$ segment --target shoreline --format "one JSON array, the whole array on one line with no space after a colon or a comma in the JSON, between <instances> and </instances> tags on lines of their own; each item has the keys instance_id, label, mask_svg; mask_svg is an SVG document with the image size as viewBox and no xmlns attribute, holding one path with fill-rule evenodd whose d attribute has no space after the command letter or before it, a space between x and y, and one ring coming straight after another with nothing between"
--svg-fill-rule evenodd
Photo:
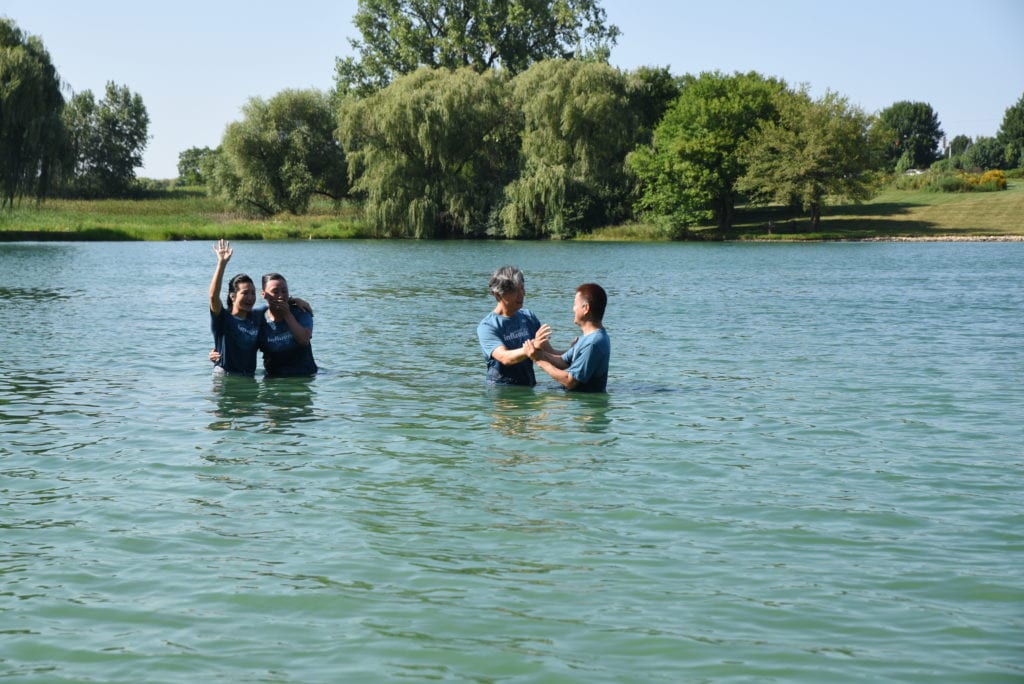
<instances>
[{"instance_id":1,"label":"shoreline","mask_svg":"<svg viewBox=\"0 0 1024 684\"><path fill-rule=\"evenodd\" d=\"M881 236L858 238L854 237L850 238L793 239L789 238L770 239L766 238L738 238L734 240L723 240L735 242L793 243L808 242L1024 242L1024 235L986 235L970 236L948 235L944 236Z\"/></svg>"},{"instance_id":2,"label":"shoreline","mask_svg":"<svg viewBox=\"0 0 1024 684\"><path fill-rule=\"evenodd\" d=\"M786 244L841 242L883 242L890 243L943 242L1006 243L1024 242L1024 235L947 235L943 236L891 236L816 238L758 237L737 237L729 239L635 240L626 239L596 240L592 239L566 240L565 242L636 242L703 243L714 242ZM203 237L176 237L150 240L113 234L101 237L74 232L40 231L0 231L0 244L32 242L174 242L204 240L209 238ZM265 240L300 241L317 240L332 241L359 240L382 241L396 240L403 241L409 238L288 237L255 238L256 241ZM487 242L486 238L464 238L468 242ZM523 242L551 242L551 240L537 239ZM235 236L235 240L254 240L251 236L241 238Z\"/></svg>"},{"instance_id":3,"label":"shoreline","mask_svg":"<svg viewBox=\"0 0 1024 684\"><path fill-rule=\"evenodd\" d=\"M999 235L977 236L957 236L902 236L841 239L837 241L866 242L1020 242L1024 241L1024 235Z\"/></svg>"}]
</instances>

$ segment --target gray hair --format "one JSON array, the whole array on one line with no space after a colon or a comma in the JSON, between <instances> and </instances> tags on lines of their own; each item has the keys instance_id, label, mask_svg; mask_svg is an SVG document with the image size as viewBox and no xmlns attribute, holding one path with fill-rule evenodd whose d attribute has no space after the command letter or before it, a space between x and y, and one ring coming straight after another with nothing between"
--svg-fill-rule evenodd
<instances>
[{"instance_id":1,"label":"gray hair","mask_svg":"<svg viewBox=\"0 0 1024 684\"><path fill-rule=\"evenodd\" d=\"M521 269L514 266L507 265L499 268L493 273L489 282L489 290L495 297L499 299L516 290L524 288L524 275Z\"/></svg>"}]
</instances>

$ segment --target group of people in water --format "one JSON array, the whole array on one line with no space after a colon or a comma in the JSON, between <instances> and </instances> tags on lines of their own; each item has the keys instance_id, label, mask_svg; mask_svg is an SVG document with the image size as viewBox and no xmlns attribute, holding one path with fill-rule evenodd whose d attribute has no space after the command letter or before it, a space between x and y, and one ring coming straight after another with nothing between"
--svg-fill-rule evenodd
<instances>
[{"instance_id":1,"label":"group of people in water","mask_svg":"<svg viewBox=\"0 0 1024 684\"><path fill-rule=\"evenodd\" d=\"M497 306L477 326L477 335L486 360L488 385L536 385L535 364L567 390L605 393L610 359L610 339L602 324L608 296L600 284L586 283L576 288L573 305L574 322L582 333L566 350L557 351L550 344L551 328L524 306L525 282L523 271L513 266L504 266L494 271L488 286ZM221 239L214 247L217 263L209 293L209 304L215 347L209 355L219 373L255 375L258 351L262 351L266 376L311 376L319 370L312 353L313 316L311 307L304 300L290 296L286 279L278 272L262 276L260 295L266 303L257 306L255 281L243 272L229 279L226 301L222 303L220 297L225 269L233 254L230 242Z\"/></svg>"}]
</instances>

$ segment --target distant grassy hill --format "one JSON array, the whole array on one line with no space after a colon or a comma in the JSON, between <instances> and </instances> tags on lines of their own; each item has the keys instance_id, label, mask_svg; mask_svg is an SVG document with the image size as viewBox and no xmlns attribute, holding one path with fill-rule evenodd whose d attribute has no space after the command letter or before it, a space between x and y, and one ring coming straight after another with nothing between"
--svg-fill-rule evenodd
<instances>
[{"instance_id":1,"label":"distant grassy hill","mask_svg":"<svg viewBox=\"0 0 1024 684\"><path fill-rule=\"evenodd\" d=\"M202 191L177 189L150 200L48 200L39 207L25 201L12 211L0 212L0 241L27 240L99 240L266 239L338 239L367 237L357 204L316 204L308 215L250 219L231 212L221 201L207 197ZM1024 179L1012 179L1005 192L943 193L887 189L869 202L828 207L823 214L820 231L811 234L808 217L784 207L739 208L736 224L728 233L713 227L701 227L689 230L689 240L844 240L901 238L966 238L995 237L1024 239ZM598 229L585 240L655 240L666 239L658 227L645 224L631 224Z\"/></svg>"}]
</instances>

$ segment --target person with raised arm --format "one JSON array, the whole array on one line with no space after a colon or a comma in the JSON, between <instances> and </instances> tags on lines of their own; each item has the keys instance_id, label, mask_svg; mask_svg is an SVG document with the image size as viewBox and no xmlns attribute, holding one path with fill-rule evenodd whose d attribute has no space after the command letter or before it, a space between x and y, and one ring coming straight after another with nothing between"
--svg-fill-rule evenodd
<instances>
[{"instance_id":1,"label":"person with raised arm","mask_svg":"<svg viewBox=\"0 0 1024 684\"><path fill-rule=\"evenodd\" d=\"M217 263L209 291L209 308L215 349L210 355L217 372L233 374L254 375L262 316L262 311L252 311L257 297L253 280L245 273L236 274L229 281L225 307L219 298L225 269L234 252L229 241L221 239L214 245L213 250L217 257Z\"/></svg>"}]
</instances>

